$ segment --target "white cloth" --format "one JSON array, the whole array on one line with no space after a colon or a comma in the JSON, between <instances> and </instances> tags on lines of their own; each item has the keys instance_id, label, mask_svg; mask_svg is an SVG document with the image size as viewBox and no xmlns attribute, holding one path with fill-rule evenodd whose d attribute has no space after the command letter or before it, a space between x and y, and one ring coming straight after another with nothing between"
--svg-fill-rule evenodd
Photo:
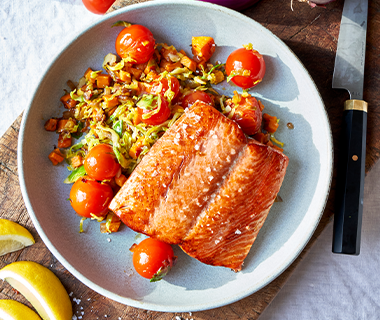
<instances>
[{"instance_id":1,"label":"white cloth","mask_svg":"<svg viewBox=\"0 0 380 320\"><path fill-rule=\"evenodd\" d=\"M100 16L89 13L80 0L52 0L48 1L32 0L1 0L0 13L0 81L1 85L0 94L0 110L2 111L0 119L0 137L10 125L27 106L40 79L47 66L68 40Z\"/></svg>"},{"instance_id":2,"label":"white cloth","mask_svg":"<svg viewBox=\"0 0 380 320\"><path fill-rule=\"evenodd\" d=\"M260 320L287 319L380 319L379 299L380 295L379 259L380 249L379 233L380 213L380 201L378 195L380 191L380 182L376 181L380 173L380 165L377 165L367 178L363 232L362 253L358 258L331 254L332 225L328 227L272 303L263 314ZM0 13L0 88L0 137L27 106L42 74L49 63L59 52L63 45L81 30L99 17L86 10L80 0L1 0Z\"/></svg>"},{"instance_id":3,"label":"white cloth","mask_svg":"<svg viewBox=\"0 0 380 320\"><path fill-rule=\"evenodd\" d=\"M261 316L260 320L314 319L327 320L370 320L380 319L380 279L379 275L380 265L380 239L379 235L380 221L380 162L377 162L366 178L365 183L361 251L359 256L338 255L332 253L332 233L333 227L332 223L324 230L310 251L301 262L279 293Z\"/></svg>"}]
</instances>

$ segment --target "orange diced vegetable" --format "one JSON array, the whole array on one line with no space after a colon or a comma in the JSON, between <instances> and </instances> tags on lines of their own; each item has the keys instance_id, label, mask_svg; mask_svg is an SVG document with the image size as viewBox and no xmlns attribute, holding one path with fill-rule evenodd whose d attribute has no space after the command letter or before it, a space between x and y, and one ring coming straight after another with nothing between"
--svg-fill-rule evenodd
<instances>
[{"instance_id":1,"label":"orange diced vegetable","mask_svg":"<svg viewBox=\"0 0 380 320\"><path fill-rule=\"evenodd\" d=\"M72 142L72 138L70 134L60 134L58 138L58 148L67 148L71 146Z\"/></svg>"},{"instance_id":2,"label":"orange diced vegetable","mask_svg":"<svg viewBox=\"0 0 380 320\"><path fill-rule=\"evenodd\" d=\"M56 148L50 153L48 157L53 164L53 165L57 165L57 164L62 162L64 159L64 157L61 152L59 148Z\"/></svg>"},{"instance_id":3,"label":"orange diced vegetable","mask_svg":"<svg viewBox=\"0 0 380 320\"><path fill-rule=\"evenodd\" d=\"M148 62L144 70L144 72L146 75L153 71L154 72L158 71L157 70L157 66L158 68L156 60L152 57Z\"/></svg>"},{"instance_id":4,"label":"orange diced vegetable","mask_svg":"<svg viewBox=\"0 0 380 320\"><path fill-rule=\"evenodd\" d=\"M119 103L118 98L116 96L110 95L105 95L103 96L104 100L105 104L106 104L106 108L111 108L117 106Z\"/></svg>"},{"instance_id":5,"label":"orange diced vegetable","mask_svg":"<svg viewBox=\"0 0 380 320\"><path fill-rule=\"evenodd\" d=\"M183 56L180 62L186 67L190 70L194 72L195 72L197 67L197 63L195 61L190 58L186 56Z\"/></svg>"},{"instance_id":6,"label":"orange diced vegetable","mask_svg":"<svg viewBox=\"0 0 380 320\"><path fill-rule=\"evenodd\" d=\"M263 118L264 130L270 133L275 133L279 125L277 119L277 117L268 115L269 114L264 113L263 116Z\"/></svg>"},{"instance_id":7,"label":"orange diced vegetable","mask_svg":"<svg viewBox=\"0 0 380 320\"><path fill-rule=\"evenodd\" d=\"M254 139L263 144L267 144L269 140L269 134L265 134L261 132L256 133L253 137Z\"/></svg>"},{"instance_id":8,"label":"orange diced vegetable","mask_svg":"<svg viewBox=\"0 0 380 320\"><path fill-rule=\"evenodd\" d=\"M141 152L144 145L144 140L143 138L139 138L132 146L129 151L129 156L130 154L131 158L136 159L138 158Z\"/></svg>"},{"instance_id":9,"label":"orange diced vegetable","mask_svg":"<svg viewBox=\"0 0 380 320\"><path fill-rule=\"evenodd\" d=\"M116 232L118 231L121 224L121 219L120 221L119 217L112 213L108 213L106 220L106 222L100 224L100 229L101 233L109 233Z\"/></svg>"},{"instance_id":10,"label":"orange diced vegetable","mask_svg":"<svg viewBox=\"0 0 380 320\"><path fill-rule=\"evenodd\" d=\"M60 98L60 101L64 104L65 108L66 108L70 109L75 107L77 103L77 101L75 101L75 100L71 98L70 94L67 94L65 95Z\"/></svg>"},{"instance_id":11,"label":"orange diced vegetable","mask_svg":"<svg viewBox=\"0 0 380 320\"><path fill-rule=\"evenodd\" d=\"M215 43L213 38L212 37L204 36L200 36L198 37L192 37L192 53L201 61L205 62L209 60L215 51Z\"/></svg>"},{"instance_id":12,"label":"orange diced vegetable","mask_svg":"<svg viewBox=\"0 0 380 320\"><path fill-rule=\"evenodd\" d=\"M68 119L62 119L58 121L57 130L58 134L59 133L66 131L69 131L73 129L76 124L76 121L70 118Z\"/></svg>"},{"instance_id":13,"label":"orange diced vegetable","mask_svg":"<svg viewBox=\"0 0 380 320\"><path fill-rule=\"evenodd\" d=\"M84 76L89 82L93 83L95 82L95 78L92 78L91 75L91 73L94 71L90 68L88 68L85 73Z\"/></svg>"},{"instance_id":14,"label":"orange diced vegetable","mask_svg":"<svg viewBox=\"0 0 380 320\"><path fill-rule=\"evenodd\" d=\"M119 75L120 79L128 84L131 82L131 74L129 72L122 70L120 70Z\"/></svg>"},{"instance_id":15,"label":"orange diced vegetable","mask_svg":"<svg viewBox=\"0 0 380 320\"><path fill-rule=\"evenodd\" d=\"M140 112L135 112L134 116L132 120L133 124L136 126L140 123L142 122L142 116Z\"/></svg>"},{"instance_id":16,"label":"orange diced vegetable","mask_svg":"<svg viewBox=\"0 0 380 320\"><path fill-rule=\"evenodd\" d=\"M263 111L264 107L264 106L260 100L258 100L258 103L261 111Z\"/></svg>"},{"instance_id":17,"label":"orange diced vegetable","mask_svg":"<svg viewBox=\"0 0 380 320\"><path fill-rule=\"evenodd\" d=\"M115 181L118 186L121 187L122 187L125 182L127 179L125 175L123 174L121 174L117 177L115 177Z\"/></svg>"},{"instance_id":18,"label":"orange diced vegetable","mask_svg":"<svg viewBox=\"0 0 380 320\"><path fill-rule=\"evenodd\" d=\"M143 70L142 70L135 68L129 68L130 73L137 79L141 79L140 78L142 74Z\"/></svg>"},{"instance_id":19,"label":"orange diced vegetable","mask_svg":"<svg viewBox=\"0 0 380 320\"><path fill-rule=\"evenodd\" d=\"M79 155L75 155L77 156L72 157L71 162L71 166L75 168L80 167L83 163L83 157Z\"/></svg>"},{"instance_id":20,"label":"orange diced vegetable","mask_svg":"<svg viewBox=\"0 0 380 320\"><path fill-rule=\"evenodd\" d=\"M177 68L183 67L180 61L173 63L169 62L165 60L161 60L160 65L160 70L162 71L166 71L170 72Z\"/></svg>"},{"instance_id":21,"label":"orange diced vegetable","mask_svg":"<svg viewBox=\"0 0 380 320\"><path fill-rule=\"evenodd\" d=\"M57 129L58 119L50 118L52 119L50 119L46 122L44 126L45 130L50 131L55 131Z\"/></svg>"},{"instance_id":22,"label":"orange diced vegetable","mask_svg":"<svg viewBox=\"0 0 380 320\"><path fill-rule=\"evenodd\" d=\"M99 74L96 78L96 86L99 88L104 88L111 85L111 83L112 79L110 75L106 74Z\"/></svg>"},{"instance_id":23,"label":"orange diced vegetable","mask_svg":"<svg viewBox=\"0 0 380 320\"><path fill-rule=\"evenodd\" d=\"M112 108L113 109L108 110L107 114L109 118L116 110L118 108L116 106Z\"/></svg>"}]
</instances>

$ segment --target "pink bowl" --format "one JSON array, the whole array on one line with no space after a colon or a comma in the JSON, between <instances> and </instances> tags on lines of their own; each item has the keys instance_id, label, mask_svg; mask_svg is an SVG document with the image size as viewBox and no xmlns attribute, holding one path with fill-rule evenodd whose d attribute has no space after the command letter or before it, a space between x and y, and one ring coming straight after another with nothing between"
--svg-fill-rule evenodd
<instances>
[{"instance_id":1,"label":"pink bowl","mask_svg":"<svg viewBox=\"0 0 380 320\"><path fill-rule=\"evenodd\" d=\"M243 10L254 4L260 0L199 0L201 1L208 2L216 4L233 9L239 11Z\"/></svg>"}]
</instances>

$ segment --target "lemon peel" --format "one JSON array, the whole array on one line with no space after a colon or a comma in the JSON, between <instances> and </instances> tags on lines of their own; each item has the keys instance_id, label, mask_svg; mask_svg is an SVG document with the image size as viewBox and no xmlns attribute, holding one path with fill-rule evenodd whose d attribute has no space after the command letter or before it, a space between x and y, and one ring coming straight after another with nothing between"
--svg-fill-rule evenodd
<instances>
[{"instance_id":1,"label":"lemon peel","mask_svg":"<svg viewBox=\"0 0 380 320\"><path fill-rule=\"evenodd\" d=\"M11 286L24 295L26 299L30 302L39 314L43 320L71 320L73 315L71 302L66 290L56 275L49 269L35 262L29 261L16 261L4 267L0 270L0 278L8 282Z\"/></svg>"},{"instance_id":2,"label":"lemon peel","mask_svg":"<svg viewBox=\"0 0 380 320\"><path fill-rule=\"evenodd\" d=\"M41 320L41 319L33 310L21 303L17 301L11 300L0 300L0 319L3 320Z\"/></svg>"},{"instance_id":3,"label":"lemon peel","mask_svg":"<svg viewBox=\"0 0 380 320\"><path fill-rule=\"evenodd\" d=\"M30 232L24 227L15 222L5 219L0 219L0 256L12 252L17 251L31 245L35 243L34 239Z\"/></svg>"}]
</instances>

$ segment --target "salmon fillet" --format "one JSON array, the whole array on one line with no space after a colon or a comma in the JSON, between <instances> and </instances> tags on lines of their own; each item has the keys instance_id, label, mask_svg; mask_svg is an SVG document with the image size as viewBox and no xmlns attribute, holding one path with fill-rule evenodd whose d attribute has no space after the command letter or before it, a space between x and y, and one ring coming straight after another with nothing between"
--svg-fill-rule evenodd
<instances>
[{"instance_id":1,"label":"salmon fillet","mask_svg":"<svg viewBox=\"0 0 380 320\"><path fill-rule=\"evenodd\" d=\"M226 117L213 107L197 102L174 124L166 132L153 146L133 172L112 201L109 207L127 226L136 231L171 244L178 244L186 253L202 262L210 265L227 267L240 272L244 260L256 238L280 189L289 159L282 153L247 137L236 123Z\"/></svg>"}]
</instances>

